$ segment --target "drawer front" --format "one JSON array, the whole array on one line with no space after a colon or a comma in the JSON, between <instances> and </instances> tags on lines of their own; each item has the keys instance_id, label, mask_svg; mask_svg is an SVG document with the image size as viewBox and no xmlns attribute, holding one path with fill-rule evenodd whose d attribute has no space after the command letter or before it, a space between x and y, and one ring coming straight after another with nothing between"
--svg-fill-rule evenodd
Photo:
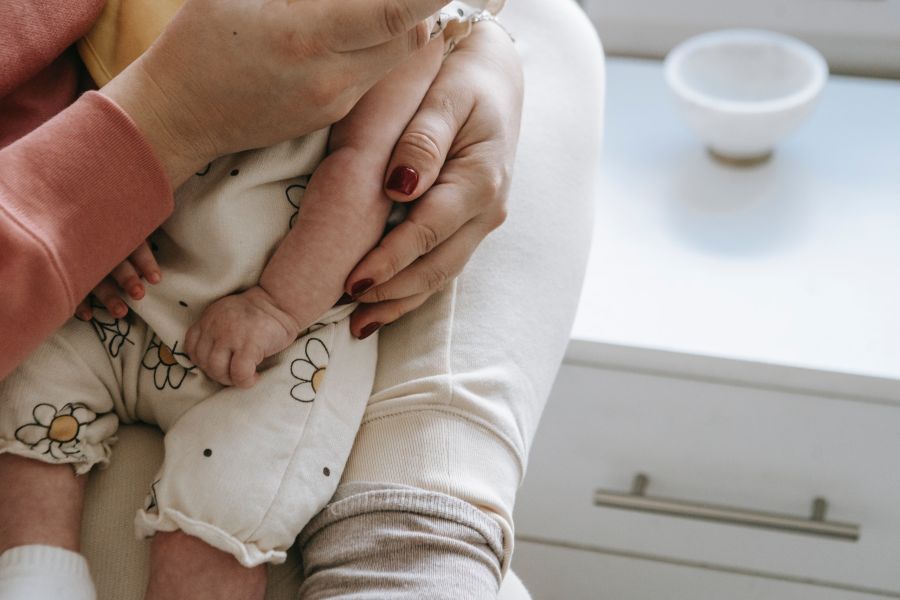
<instances>
[{"instance_id":1,"label":"drawer front","mask_svg":"<svg viewBox=\"0 0 900 600\"><path fill-rule=\"evenodd\" d=\"M524 582L533 600L757 600L878 600L884 597L849 591L751 576L588 552L530 543L517 544L512 567Z\"/></svg>"},{"instance_id":2,"label":"drawer front","mask_svg":"<svg viewBox=\"0 0 900 600\"><path fill-rule=\"evenodd\" d=\"M532 450L529 469L515 510L518 534L674 559L852 586L873 592L900 593L900 411L896 407L691 380L565 365L560 372ZM861 524L861 538L855 542L595 506L592 499L596 488L628 492L637 472L649 476L648 495L807 517L816 496L828 500L827 520Z\"/></svg>"}]
</instances>

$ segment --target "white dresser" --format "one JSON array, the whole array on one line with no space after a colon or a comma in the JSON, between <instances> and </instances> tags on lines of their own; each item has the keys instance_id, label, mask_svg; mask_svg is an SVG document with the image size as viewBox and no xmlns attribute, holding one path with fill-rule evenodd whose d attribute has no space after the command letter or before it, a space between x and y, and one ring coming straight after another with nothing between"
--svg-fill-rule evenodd
<instances>
[{"instance_id":1,"label":"white dresser","mask_svg":"<svg viewBox=\"0 0 900 600\"><path fill-rule=\"evenodd\" d=\"M658 62L612 59L608 63L608 111L602 190L597 209L594 248L572 340L532 449L529 470L516 508L517 538L513 567L537 599L850 599L900 598L900 83L833 77L812 119L778 149L771 162L751 169L735 169L712 162L670 106Z\"/></svg>"}]
</instances>

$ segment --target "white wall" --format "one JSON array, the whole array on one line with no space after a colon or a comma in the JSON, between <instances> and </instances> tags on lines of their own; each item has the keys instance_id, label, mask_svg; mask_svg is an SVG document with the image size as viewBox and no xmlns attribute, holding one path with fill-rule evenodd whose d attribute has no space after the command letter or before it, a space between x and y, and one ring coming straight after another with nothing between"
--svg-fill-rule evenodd
<instances>
[{"instance_id":1,"label":"white wall","mask_svg":"<svg viewBox=\"0 0 900 600\"><path fill-rule=\"evenodd\" d=\"M817 47L826 56L833 72L900 77L900 0L582 0L582 4L595 23L609 53L639 56L661 57L678 42L694 34L707 30L728 27L763 27L795 35Z\"/></svg>"}]
</instances>

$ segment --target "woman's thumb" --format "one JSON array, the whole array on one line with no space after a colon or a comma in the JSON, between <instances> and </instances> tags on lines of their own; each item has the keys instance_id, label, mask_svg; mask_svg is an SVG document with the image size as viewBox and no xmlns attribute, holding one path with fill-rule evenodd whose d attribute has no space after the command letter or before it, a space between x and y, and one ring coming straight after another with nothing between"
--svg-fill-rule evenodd
<instances>
[{"instance_id":1,"label":"woman's thumb","mask_svg":"<svg viewBox=\"0 0 900 600\"><path fill-rule=\"evenodd\" d=\"M387 194L393 201L404 202L417 199L434 184L446 160L451 146L472 107L463 105L466 94L451 94L433 87L426 96L417 113L410 122L396 144L388 166L385 188Z\"/></svg>"}]
</instances>

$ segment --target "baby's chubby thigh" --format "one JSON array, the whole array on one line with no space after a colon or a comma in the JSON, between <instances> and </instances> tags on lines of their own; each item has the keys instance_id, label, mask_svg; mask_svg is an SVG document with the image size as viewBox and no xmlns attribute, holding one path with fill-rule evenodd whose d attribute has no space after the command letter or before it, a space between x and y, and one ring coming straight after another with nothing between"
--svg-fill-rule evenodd
<instances>
[{"instance_id":1,"label":"baby's chubby thigh","mask_svg":"<svg viewBox=\"0 0 900 600\"><path fill-rule=\"evenodd\" d=\"M158 531L181 530L235 556L245 567L285 561L285 553L305 524L328 502L338 484L371 391L376 361L377 340L357 340L350 335L348 317L316 329L261 365L259 381L250 389L223 387L186 410L168 429L165 440L165 460L153 484L144 508L136 515L137 534L148 537Z\"/></svg>"}]
</instances>

